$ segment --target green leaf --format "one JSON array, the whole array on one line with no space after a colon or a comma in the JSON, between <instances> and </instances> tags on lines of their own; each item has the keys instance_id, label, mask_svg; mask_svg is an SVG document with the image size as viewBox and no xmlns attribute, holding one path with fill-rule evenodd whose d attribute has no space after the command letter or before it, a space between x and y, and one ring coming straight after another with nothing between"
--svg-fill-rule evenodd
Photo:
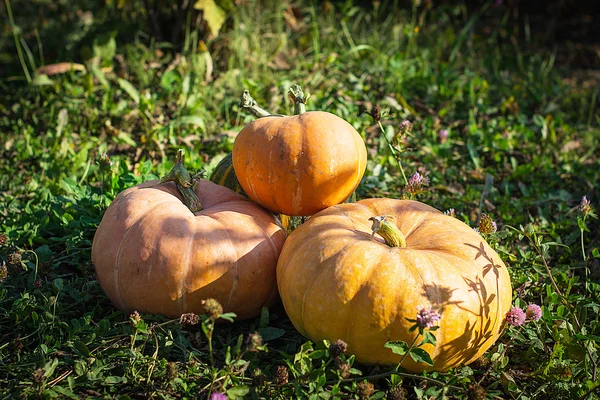
<instances>
[{"instance_id":1,"label":"green leaf","mask_svg":"<svg viewBox=\"0 0 600 400\"><path fill-rule=\"evenodd\" d=\"M441 387L435 386L431 386L426 389L425 394L426 398L433 398L437 399L441 397L439 396L442 392L443 389Z\"/></svg>"},{"instance_id":2,"label":"green leaf","mask_svg":"<svg viewBox=\"0 0 600 400\"><path fill-rule=\"evenodd\" d=\"M546 121L541 115L537 114L536 113L533 117L533 121L536 126L542 129L541 130L542 139L546 140L546 139L548 135L548 127Z\"/></svg>"},{"instance_id":3,"label":"green leaf","mask_svg":"<svg viewBox=\"0 0 600 400\"><path fill-rule=\"evenodd\" d=\"M384 346L385 348L389 348L394 354L403 355L407 352L409 347L407 343L403 341L388 341Z\"/></svg>"},{"instance_id":4,"label":"green leaf","mask_svg":"<svg viewBox=\"0 0 600 400\"><path fill-rule=\"evenodd\" d=\"M59 363L57 358L54 358L54 359L46 363L43 369L44 371L44 376L47 378L51 377Z\"/></svg>"},{"instance_id":5,"label":"green leaf","mask_svg":"<svg viewBox=\"0 0 600 400\"><path fill-rule=\"evenodd\" d=\"M128 133L121 131L119 131L117 135L113 138L115 142L119 143L123 143L133 147L137 147L137 144L131 137Z\"/></svg>"},{"instance_id":6,"label":"green leaf","mask_svg":"<svg viewBox=\"0 0 600 400\"><path fill-rule=\"evenodd\" d=\"M325 374L320 374L317 378L316 382L319 388L325 385L327 380Z\"/></svg>"},{"instance_id":7,"label":"green leaf","mask_svg":"<svg viewBox=\"0 0 600 400\"><path fill-rule=\"evenodd\" d=\"M142 320L135 325L135 327L139 332L148 334L148 326L146 322Z\"/></svg>"},{"instance_id":8,"label":"green leaf","mask_svg":"<svg viewBox=\"0 0 600 400\"><path fill-rule=\"evenodd\" d=\"M226 17L226 12L217 5L214 0L197 0L194 6L195 9L203 11L203 17L207 24L213 36L217 36L221 27L225 21Z\"/></svg>"},{"instance_id":9,"label":"green leaf","mask_svg":"<svg viewBox=\"0 0 600 400\"><path fill-rule=\"evenodd\" d=\"M67 125L68 121L68 113L67 109L63 108L59 111L58 116L58 118L56 131L58 136L60 136L61 135L64 128Z\"/></svg>"},{"instance_id":10,"label":"green leaf","mask_svg":"<svg viewBox=\"0 0 600 400\"><path fill-rule=\"evenodd\" d=\"M100 68L96 65L93 65L91 69L93 76L96 77L101 84L106 90L110 90L110 85L104 74Z\"/></svg>"},{"instance_id":11,"label":"green leaf","mask_svg":"<svg viewBox=\"0 0 600 400\"><path fill-rule=\"evenodd\" d=\"M238 316L234 313L231 312L227 313L221 314L219 318L230 322L234 322L234 318L235 318Z\"/></svg>"},{"instance_id":12,"label":"green leaf","mask_svg":"<svg viewBox=\"0 0 600 400\"><path fill-rule=\"evenodd\" d=\"M54 391L63 396L66 396L62 398L80 399L79 398L79 397L74 394L71 390L64 388L60 386L54 386L53 389Z\"/></svg>"},{"instance_id":13,"label":"green leaf","mask_svg":"<svg viewBox=\"0 0 600 400\"><path fill-rule=\"evenodd\" d=\"M244 335L242 334L241 333L238 337L235 348L234 347L235 354L240 354L244 340Z\"/></svg>"},{"instance_id":14,"label":"green leaf","mask_svg":"<svg viewBox=\"0 0 600 400\"><path fill-rule=\"evenodd\" d=\"M283 329L271 327L266 327L264 328L259 328L258 331L262 337L264 341L268 341L277 339L285 335L285 330Z\"/></svg>"},{"instance_id":15,"label":"green leaf","mask_svg":"<svg viewBox=\"0 0 600 400\"><path fill-rule=\"evenodd\" d=\"M434 334L429 331L425 331L427 332L424 332L424 339L419 343L418 347L419 347L425 344L431 344L435 346L436 342L436 338Z\"/></svg>"},{"instance_id":16,"label":"green leaf","mask_svg":"<svg viewBox=\"0 0 600 400\"><path fill-rule=\"evenodd\" d=\"M32 85L37 86L44 86L53 85L54 81L47 76L49 75L43 74L36 74L34 78L31 83Z\"/></svg>"},{"instance_id":17,"label":"green leaf","mask_svg":"<svg viewBox=\"0 0 600 400\"><path fill-rule=\"evenodd\" d=\"M589 232L589 230L586 225L584 220L582 218L578 218L577 220L578 226L579 227L581 231L588 232Z\"/></svg>"},{"instance_id":18,"label":"green leaf","mask_svg":"<svg viewBox=\"0 0 600 400\"><path fill-rule=\"evenodd\" d=\"M116 42L115 37L117 33L116 31L114 32L105 33L96 37L93 44L93 53L95 57L98 57L101 62L103 61L107 62L112 60L115 55L116 51Z\"/></svg>"},{"instance_id":19,"label":"green leaf","mask_svg":"<svg viewBox=\"0 0 600 400\"><path fill-rule=\"evenodd\" d=\"M503 387L508 391L514 391L518 389L518 388L513 378L510 374L506 372L502 372L501 377L501 382Z\"/></svg>"},{"instance_id":20,"label":"green leaf","mask_svg":"<svg viewBox=\"0 0 600 400\"><path fill-rule=\"evenodd\" d=\"M269 311L267 307L263 307L261 311L260 324L259 326L262 328L266 328L269 325L270 315Z\"/></svg>"},{"instance_id":21,"label":"green leaf","mask_svg":"<svg viewBox=\"0 0 600 400\"><path fill-rule=\"evenodd\" d=\"M74 346L83 356L88 357L92 356L92 355L89 349L86 344L79 340L77 340L74 342Z\"/></svg>"},{"instance_id":22,"label":"green leaf","mask_svg":"<svg viewBox=\"0 0 600 400\"><path fill-rule=\"evenodd\" d=\"M596 335L587 335L577 334L576 333L575 338L582 341L589 340L594 341L600 343L600 336Z\"/></svg>"},{"instance_id":23,"label":"green leaf","mask_svg":"<svg viewBox=\"0 0 600 400\"><path fill-rule=\"evenodd\" d=\"M310 353L309 357L312 359L318 359L322 358L326 355L326 351L324 350L315 350L314 352Z\"/></svg>"},{"instance_id":24,"label":"green leaf","mask_svg":"<svg viewBox=\"0 0 600 400\"><path fill-rule=\"evenodd\" d=\"M467 149L470 157L475 167L475 169L479 169L480 167L480 159L478 155L477 149L471 143L467 143Z\"/></svg>"},{"instance_id":25,"label":"green leaf","mask_svg":"<svg viewBox=\"0 0 600 400\"><path fill-rule=\"evenodd\" d=\"M105 383L108 384L113 384L126 383L127 381L128 380L124 377L116 376L110 376L105 379Z\"/></svg>"},{"instance_id":26,"label":"green leaf","mask_svg":"<svg viewBox=\"0 0 600 400\"><path fill-rule=\"evenodd\" d=\"M102 319L99 324L98 331L98 335L102 336L103 335L107 333L110 329L110 322L106 319Z\"/></svg>"},{"instance_id":27,"label":"green leaf","mask_svg":"<svg viewBox=\"0 0 600 400\"><path fill-rule=\"evenodd\" d=\"M231 361L231 347L229 346L228 345L225 357L225 365L230 365ZM240 336L242 336L241 334Z\"/></svg>"},{"instance_id":28,"label":"green leaf","mask_svg":"<svg viewBox=\"0 0 600 400\"><path fill-rule=\"evenodd\" d=\"M227 390L227 396L231 399L243 398L244 396L248 394L250 390L248 386L244 385L238 385Z\"/></svg>"},{"instance_id":29,"label":"green leaf","mask_svg":"<svg viewBox=\"0 0 600 400\"><path fill-rule=\"evenodd\" d=\"M410 355L412 359L416 362L420 362L430 364L428 365L433 365L433 362L430 355L424 349L418 348L414 348L410 350Z\"/></svg>"},{"instance_id":30,"label":"green leaf","mask_svg":"<svg viewBox=\"0 0 600 400\"><path fill-rule=\"evenodd\" d=\"M138 90L128 81L124 79L119 78L118 81L119 86L136 102L134 103L140 104L140 96Z\"/></svg>"},{"instance_id":31,"label":"green leaf","mask_svg":"<svg viewBox=\"0 0 600 400\"><path fill-rule=\"evenodd\" d=\"M39 262L42 263L47 262L52 258L54 254L52 250L50 249L48 245L45 244L35 249L35 253L37 254Z\"/></svg>"},{"instance_id":32,"label":"green leaf","mask_svg":"<svg viewBox=\"0 0 600 400\"><path fill-rule=\"evenodd\" d=\"M85 374L87 370L87 366L84 361L79 360L75 362L74 369L76 375L81 376Z\"/></svg>"},{"instance_id":33,"label":"green leaf","mask_svg":"<svg viewBox=\"0 0 600 400\"><path fill-rule=\"evenodd\" d=\"M182 80L180 74L174 70L166 72L162 75L160 83L161 87L166 91L170 93L176 90L175 84L180 85Z\"/></svg>"},{"instance_id":34,"label":"green leaf","mask_svg":"<svg viewBox=\"0 0 600 400\"><path fill-rule=\"evenodd\" d=\"M64 284L63 279L59 278L57 278L53 280L53 284L54 288L58 291L61 291L64 286Z\"/></svg>"}]
</instances>

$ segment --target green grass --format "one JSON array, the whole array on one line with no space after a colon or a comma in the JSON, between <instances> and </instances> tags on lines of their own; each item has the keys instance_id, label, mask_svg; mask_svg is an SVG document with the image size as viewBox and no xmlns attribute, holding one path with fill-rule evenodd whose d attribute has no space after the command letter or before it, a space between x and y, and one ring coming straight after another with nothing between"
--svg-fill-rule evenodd
<instances>
[{"instance_id":1,"label":"green grass","mask_svg":"<svg viewBox=\"0 0 600 400\"><path fill-rule=\"evenodd\" d=\"M0 264L8 266L0 288L0 398L205 398L212 392L226 392L230 398L357 398L366 378L375 385L371 398L384 398L395 385L403 385L413 398L467 398L471 383L485 387L489 398L540 399L600 398L597 380L600 342L600 228L594 212L584 214L577 208L585 194L597 210L600 193L600 116L597 79L556 62L551 46L517 35L506 8L485 5L482 12L468 11L464 5L402 8L384 2L379 8L353 6L350 2L339 2L330 10L304 1L299 7L302 17L295 20L285 4L251 1L232 10L220 36L198 45L199 32L191 23L180 49L155 39L143 22L144 10L94 9L94 4L59 2L45 23L27 8L47 3L12 1L14 24L7 23L0 39L3 77L0 86L0 231L8 240L0 246ZM231 148L234 134L253 118L238 108L241 93L246 88L270 112L292 113L286 90L296 82L311 94L307 109L327 110L348 120L364 137L370 152L366 175L357 192L359 197L403 197L405 183L386 141L368 112L377 103L383 109L382 127L391 142L405 118L415 126L396 148L407 176L424 167L429 171L430 185L414 197L443 211L453 207L458 218L474 227L483 212L498 223L498 231L485 237L508 264L514 288L514 305L541 304L544 317L521 328L510 327L480 361L448 372L414 376L354 363L350 380L342 380L325 343L311 343L296 333L280 304L253 321L217 324L212 335L214 362L210 363L207 334L214 327L211 318L192 326L145 314L140 321L116 310L99 287L90 259L91 241L102 215L116 194L128 187L168 172L178 148L185 148L187 168L210 172ZM56 61L85 62L87 70L46 77L34 74L39 65ZM265 341L257 352L247 351L246 337L257 330ZM94 12L93 23L78 15L77 7ZM110 157L111 165L99 162L103 151ZM447 140L438 139L442 129L450 131ZM6 6L0 14L8 22Z\"/></svg>"}]
</instances>

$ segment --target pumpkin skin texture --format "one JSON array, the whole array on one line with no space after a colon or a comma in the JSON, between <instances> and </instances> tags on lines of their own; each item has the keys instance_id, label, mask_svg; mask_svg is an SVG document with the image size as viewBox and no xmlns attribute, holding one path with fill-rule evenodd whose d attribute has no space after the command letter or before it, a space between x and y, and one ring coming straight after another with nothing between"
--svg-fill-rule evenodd
<instances>
[{"instance_id":1,"label":"pumpkin skin texture","mask_svg":"<svg viewBox=\"0 0 600 400\"><path fill-rule=\"evenodd\" d=\"M209 180L222 186L224 186L244 196L244 197L248 197L241 186L238 180L233 167L232 156L230 152L219 162L213 171L209 179Z\"/></svg>"},{"instance_id":2,"label":"pumpkin skin texture","mask_svg":"<svg viewBox=\"0 0 600 400\"><path fill-rule=\"evenodd\" d=\"M391 365L399 362L402 357L384 347L385 342L402 340L410 344L419 331L408 332L414 322L419 306L432 307L440 313L439 329L434 332L438 345L425 344L422 348L428 352L434 361L434 366L414 362L409 356L403 361L402 367L414 372L429 370L441 371L474 361L496 341L506 314L511 309L512 289L507 268L496 253L476 231L454 217L448 216L429 206L415 201L387 199L367 199L356 203L333 206L313 216L289 236L278 262L277 273L279 291L288 316L300 333L314 341L343 339L348 345L348 351L362 363ZM379 215L393 215L395 224L406 237L406 247L389 247L378 234L372 240L370 218Z\"/></svg>"},{"instance_id":3,"label":"pumpkin skin texture","mask_svg":"<svg viewBox=\"0 0 600 400\"><path fill-rule=\"evenodd\" d=\"M365 171L367 154L363 139L351 125L342 119L330 113L319 111L310 111L292 116L269 116L260 118L246 125L236 138L232 151L234 169L241 186L251 199L271 211L296 216L311 215L332 205L339 204L349 197L359 184Z\"/></svg>"},{"instance_id":4,"label":"pumpkin skin texture","mask_svg":"<svg viewBox=\"0 0 600 400\"><path fill-rule=\"evenodd\" d=\"M102 289L117 307L126 312L136 311L162 314L174 318L188 312L203 313L202 299L215 298L222 304L224 312L235 312L240 320L259 315L263 306L268 306L278 298L275 275L276 263L286 236L273 215L235 192L201 178L193 189L204 208L193 214L182 202L182 198L174 183L160 184L156 181L150 181L121 192L107 210L95 235L92 248L92 259Z\"/></svg>"}]
</instances>

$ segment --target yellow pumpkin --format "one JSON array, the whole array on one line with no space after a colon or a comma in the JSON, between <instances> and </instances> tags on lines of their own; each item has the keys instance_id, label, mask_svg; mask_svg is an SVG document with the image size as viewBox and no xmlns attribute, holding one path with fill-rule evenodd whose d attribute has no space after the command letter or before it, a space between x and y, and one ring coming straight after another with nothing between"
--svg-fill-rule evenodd
<instances>
[{"instance_id":1,"label":"yellow pumpkin","mask_svg":"<svg viewBox=\"0 0 600 400\"><path fill-rule=\"evenodd\" d=\"M434 332L437 339L436 345L426 344L423 348L432 358L433 366L416 362L407 357L402 366L412 371L433 370L443 371L453 367L472 362L488 349L497 339L505 316L511 307L512 291L507 268L497 254L476 231L454 217L448 216L429 206L415 201L387 199L367 199L356 203L333 206L316 214L292 233L286 241L277 265L278 288L287 313L297 330L314 341L340 339L347 342L349 351L361 362L376 364L396 364L402 358L384 346L389 341L412 342L419 330L409 331L420 307L431 308L440 313L439 329ZM386 228L372 237L371 218L382 215L387 216Z\"/></svg>"}]
</instances>

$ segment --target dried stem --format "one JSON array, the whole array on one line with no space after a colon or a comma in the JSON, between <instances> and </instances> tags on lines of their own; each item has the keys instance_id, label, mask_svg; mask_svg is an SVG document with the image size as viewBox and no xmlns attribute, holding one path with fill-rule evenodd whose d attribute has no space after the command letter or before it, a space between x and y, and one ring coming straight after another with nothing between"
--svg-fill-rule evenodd
<instances>
[{"instance_id":1,"label":"dried stem","mask_svg":"<svg viewBox=\"0 0 600 400\"><path fill-rule=\"evenodd\" d=\"M258 118L269 116L278 116L280 115L270 113L259 106L254 98L253 99L248 90L244 90L240 104L242 108L250 113L254 116Z\"/></svg>"},{"instance_id":2,"label":"dried stem","mask_svg":"<svg viewBox=\"0 0 600 400\"><path fill-rule=\"evenodd\" d=\"M296 84L288 90L288 94L290 98L294 103L295 107L294 108L294 114L298 115L306 112L306 103L310 95L305 95L300 86Z\"/></svg>"},{"instance_id":3,"label":"dried stem","mask_svg":"<svg viewBox=\"0 0 600 400\"><path fill-rule=\"evenodd\" d=\"M196 176L192 176L187 170L184 165L184 151L180 148L177 154L176 163L168 174L160 179L160 183L175 182L176 186L183 198L184 204L194 213L202 210L203 208L196 194L193 189L193 187L197 180Z\"/></svg>"}]
</instances>

